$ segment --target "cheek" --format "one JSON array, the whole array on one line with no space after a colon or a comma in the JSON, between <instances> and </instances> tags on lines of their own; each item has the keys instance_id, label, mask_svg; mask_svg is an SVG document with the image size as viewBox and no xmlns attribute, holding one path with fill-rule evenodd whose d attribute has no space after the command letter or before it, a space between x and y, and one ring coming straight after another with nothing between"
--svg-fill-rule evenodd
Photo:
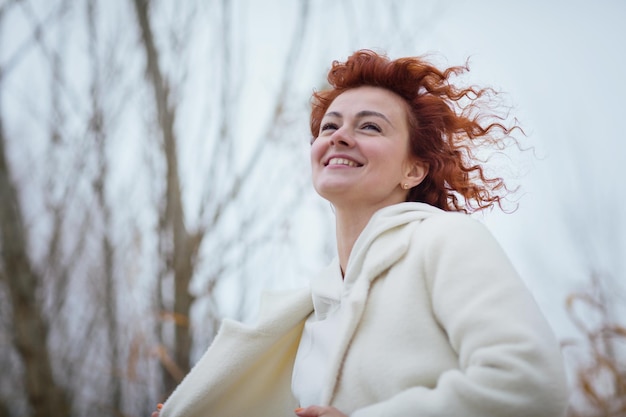
<instances>
[{"instance_id":1,"label":"cheek","mask_svg":"<svg viewBox=\"0 0 626 417\"><path fill-rule=\"evenodd\" d=\"M378 147L370 153L371 157L371 160L376 159L376 168L379 176L399 181L403 176L407 162L408 156L406 151L397 147Z\"/></svg>"},{"instance_id":2,"label":"cheek","mask_svg":"<svg viewBox=\"0 0 626 417\"><path fill-rule=\"evenodd\" d=\"M325 148L322 140L316 138L311 145L310 154L310 158L311 166L313 167L319 164L319 162L323 156L325 152Z\"/></svg>"}]
</instances>

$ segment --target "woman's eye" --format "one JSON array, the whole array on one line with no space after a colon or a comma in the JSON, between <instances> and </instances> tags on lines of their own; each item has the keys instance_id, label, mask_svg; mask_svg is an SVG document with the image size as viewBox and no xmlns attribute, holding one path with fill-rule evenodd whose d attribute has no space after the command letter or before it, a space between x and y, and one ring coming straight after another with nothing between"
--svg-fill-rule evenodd
<instances>
[{"instance_id":1,"label":"woman's eye","mask_svg":"<svg viewBox=\"0 0 626 417\"><path fill-rule=\"evenodd\" d=\"M361 128L365 130L373 130L380 133L382 130L379 126L374 123L364 123Z\"/></svg>"},{"instance_id":2,"label":"woman's eye","mask_svg":"<svg viewBox=\"0 0 626 417\"><path fill-rule=\"evenodd\" d=\"M329 122L324 124L323 124L320 130L322 132L328 130L335 130L339 127L334 123Z\"/></svg>"}]
</instances>

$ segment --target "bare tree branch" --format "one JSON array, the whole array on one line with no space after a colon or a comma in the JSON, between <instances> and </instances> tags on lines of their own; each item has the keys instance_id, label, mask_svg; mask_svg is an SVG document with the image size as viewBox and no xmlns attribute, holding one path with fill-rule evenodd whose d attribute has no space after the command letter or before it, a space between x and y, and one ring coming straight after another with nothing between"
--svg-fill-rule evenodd
<instances>
[{"instance_id":1,"label":"bare tree branch","mask_svg":"<svg viewBox=\"0 0 626 417\"><path fill-rule=\"evenodd\" d=\"M283 74L281 86L277 94L272 117L260 138L271 140L276 138L277 126L281 125L284 115L284 111L287 97L292 86L296 73L293 69L299 56L302 52L302 46L305 34L308 28L309 0L300 0L298 20L295 25L296 30L291 43L283 69ZM254 151L242 170L235 178L227 194L223 196L215 206L212 214L206 225L208 229L215 227L228 204L236 201L240 193L245 179L250 178L261 160L260 156L264 148L267 144L266 140L261 139L256 142ZM210 197L202 200L206 200L210 201Z\"/></svg>"},{"instance_id":2,"label":"bare tree branch","mask_svg":"<svg viewBox=\"0 0 626 417\"><path fill-rule=\"evenodd\" d=\"M103 302L105 323L110 350L110 359L112 374L110 385L111 396L107 404L111 409L120 412L123 406L121 381L116 371L121 365L119 341L120 334L118 323L118 310L117 295L119 291L116 287L114 272L115 252L111 237L112 221L112 214L106 195L106 189L108 177L108 166L106 150L107 134L105 130L106 119L102 105L102 80L100 70L102 66L98 53L97 8L95 0L88 0L87 5L87 20L92 77L91 84L91 116L89 126L89 132L95 141L98 169L93 186L98 206L100 210L103 224L101 242L103 268L102 268L104 291L104 298Z\"/></svg>"},{"instance_id":3,"label":"bare tree branch","mask_svg":"<svg viewBox=\"0 0 626 417\"><path fill-rule=\"evenodd\" d=\"M231 22L232 18L231 13L231 0L221 0L221 30L220 36L223 40L220 44L221 58L219 61L221 66L220 81L220 106L221 116L219 120L218 137L221 139L216 142L211 159L209 161L209 169L207 177L211 179L217 178L218 167L220 167L219 161L223 160L232 161L233 154L232 151L232 132L230 128L230 120L232 116L233 103L231 78L232 74L232 38L231 33L232 27ZM204 209L204 205L206 201L213 201L217 195L217 181L208 181L206 189L207 195L214 197L210 200L204 199L201 202L200 212L202 216Z\"/></svg>"},{"instance_id":4,"label":"bare tree branch","mask_svg":"<svg viewBox=\"0 0 626 417\"><path fill-rule=\"evenodd\" d=\"M53 22L57 19L60 14L60 10L56 9L50 12L41 22L35 22L33 28L31 37L25 40L13 53L2 66L4 69L3 74L6 75L10 74L19 63L24 56L29 52L31 48L41 44L41 40L43 28L50 28ZM9 7L25 2L22 0L12 0L14 1L9 1L0 7L0 16L2 16L9 11ZM32 14L28 13L31 17L32 20Z\"/></svg>"},{"instance_id":5,"label":"bare tree branch","mask_svg":"<svg viewBox=\"0 0 626 417\"><path fill-rule=\"evenodd\" d=\"M40 22L34 12L33 7L29 1L25 0L20 0L19 3L33 26L32 37L24 43L8 61L6 66L0 74L7 75L15 68L23 56L32 46L37 45L40 49L47 60L53 65L54 61L62 60L57 51L53 50L47 45L44 34L44 29L50 28L55 20L61 21L69 9L72 0L62 0L58 7L50 12L50 14L45 20ZM60 73L52 71L52 73L60 91L62 91L70 104L75 115L82 115L82 107L77 93L72 90Z\"/></svg>"}]
</instances>

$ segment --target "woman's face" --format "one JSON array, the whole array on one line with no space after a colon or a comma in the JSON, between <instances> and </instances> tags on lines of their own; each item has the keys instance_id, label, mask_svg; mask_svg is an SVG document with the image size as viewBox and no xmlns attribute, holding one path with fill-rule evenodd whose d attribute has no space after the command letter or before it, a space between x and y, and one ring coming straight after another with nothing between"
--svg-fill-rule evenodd
<instances>
[{"instance_id":1,"label":"woman's face","mask_svg":"<svg viewBox=\"0 0 626 417\"><path fill-rule=\"evenodd\" d=\"M313 185L318 193L337 207L345 206L349 207L367 206L376 209L405 201L408 190L403 188L403 184L413 187L421 181L426 171L409 153L409 137L406 104L401 97L390 91L379 87L363 86L348 90L340 95L331 103L322 120L318 137L312 142L311 157Z\"/></svg>"}]
</instances>

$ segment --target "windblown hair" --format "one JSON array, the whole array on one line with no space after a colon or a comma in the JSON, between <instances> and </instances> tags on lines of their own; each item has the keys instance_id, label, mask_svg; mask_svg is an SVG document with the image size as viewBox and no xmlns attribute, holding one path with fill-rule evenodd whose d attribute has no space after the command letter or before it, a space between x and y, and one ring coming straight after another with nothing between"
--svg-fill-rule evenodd
<instances>
[{"instance_id":1,"label":"windblown hair","mask_svg":"<svg viewBox=\"0 0 626 417\"><path fill-rule=\"evenodd\" d=\"M507 118L496 112L496 93L492 88L458 87L451 83L451 79L469 70L467 66L454 66L441 71L422 57L409 57L392 60L371 50L358 50L344 62L334 61L327 77L331 88L313 93L310 127L313 138L318 136L322 118L334 99L347 90L362 86L375 86L390 90L404 99L408 106L408 118L410 150L414 157L428 166L428 174L420 184L409 191L407 201L424 202L447 211L473 212L498 205L502 209L502 199L511 192L501 177L487 177L483 165L485 161L476 155L484 148L503 149L510 143L518 141L510 134L516 130L523 132L515 121L509 126L505 125Z\"/></svg>"}]
</instances>

